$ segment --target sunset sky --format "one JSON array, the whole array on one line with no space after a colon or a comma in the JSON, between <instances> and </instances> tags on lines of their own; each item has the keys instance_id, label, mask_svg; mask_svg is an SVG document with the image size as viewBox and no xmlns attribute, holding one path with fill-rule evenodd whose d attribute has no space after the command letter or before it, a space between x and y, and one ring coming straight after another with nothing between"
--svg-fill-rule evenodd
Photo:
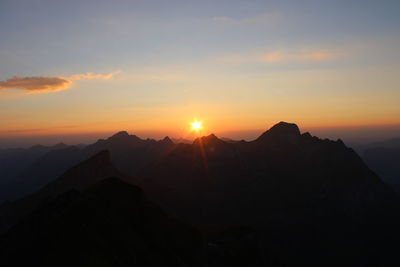
<instances>
[{"instance_id":1,"label":"sunset sky","mask_svg":"<svg viewBox=\"0 0 400 267\"><path fill-rule=\"evenodd\" d=\"M155 132L180 137L186 136L192 120L196 118L203 122L204 134L264 129L279 121L294 122L304 127L400 125L400 1L327 1L236 1L207 1L172 0L158 1L38 1L0 0L0 139L21 136L55 135L108 133L122 130L152 136Z\"/></svg>"}]
</instances>

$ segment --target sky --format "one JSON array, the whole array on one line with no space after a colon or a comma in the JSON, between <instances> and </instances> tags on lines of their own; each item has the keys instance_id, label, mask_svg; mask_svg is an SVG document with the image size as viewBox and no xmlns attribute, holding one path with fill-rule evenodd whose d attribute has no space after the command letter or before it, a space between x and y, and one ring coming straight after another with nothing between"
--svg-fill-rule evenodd
<instances>
[{"instance_id":1,"label":"sky","mask_svg":"<svg viewBox=\"0 0 400 267\"><path fill-rule=\"evenodd\" d=\"M150 137L166 136L183 137L188 135L189 125L195 118L203 122L203 133L231 134L238 138L252 138L255 130L264 130L280 121L295 122L303 129L379 127L397 129L386 136L400 135L400 32L400 1L338 0L301 1L203 0L90 1L0 0L0 146L16 140L52 140L61 136L70 136L74 142L85 141L87 136L100 136L122 130Z\"/></svg>"}]
</instances>

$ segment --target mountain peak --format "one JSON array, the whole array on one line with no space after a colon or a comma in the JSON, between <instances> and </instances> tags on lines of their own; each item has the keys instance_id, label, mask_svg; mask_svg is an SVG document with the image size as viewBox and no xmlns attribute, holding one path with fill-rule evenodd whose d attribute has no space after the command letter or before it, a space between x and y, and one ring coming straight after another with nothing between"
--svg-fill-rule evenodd
<instances>
[{"instance_id":1,"label":"mountain peak","mask_svg":"<svg viewBox=\"0 0 400 267\"><path fill-rule=\"evenodd\" d=\"M215 144L220 142L224 142L215 135L213 134L211 134L207 136L203 136L195 139L194 143L198 143L201 142L203 144Z\"/></svg>"},{"instance_id":2,"label":"mountain peak","mask_svg":"<svg viewBox=\"0 0 400 267\"><path fill-rule=\"evenodd\" d=\"M126 131L121 131L117 133L108 138L108 140L119 143L121 142L125 143L126 142L136 142L141 140L140 138L135 135L131 135Z\"/></svg>"},{"instance_id":3,"label":"mountain peak","mask_svg":"<svg viewBox=\"0 0 400 267\"><path fill-rule=\"evenodd\" d=\"M279 134L287 134L300 135L300 131L297 125L293 123L289 123L281 121L269 129L269 132Z\"/></svg>"},{"instance_id":4,"label":"mountain peak","mask_svg":"<svg viewBox=\"0 0 400 267\"><path fill-rule=\"evenodd\" d=\"M171 138L167 136L165 137L161 140L160 139L160 143L165 144L174 144L174 142L170 139Z\"/></svg>"},{"instance_id":5,"label":"mountain peak","mask_svg":"<svg viewBox=\"0 0 400 267\"><path fill-rule=\"evenodd\" d=\"M207 136L203 137L204 138L208 140L219 140L219 138L215 135L213 133Z\"/></svg>"},{"instance_id":6,"label":"mountain peak","mask_svg":"<svg viewBox=\"0 0 400 267\"><path fill-rule=\"evenodd\" d=\"M120 131L110 137L111 138L121 138L129 136L129 133L126 131Z\"/></svg>"},{"instance_id":7,"label":"mountain peak","mask_svg":"<svg viewBox=\"0 0 400 267\"><path fill-rule=\"evenodd\" d=\"M284 141L288 141L292 143L301 135L300 131L297 125L293 123L289 123L281 121L282 122L280 122L276 124L267 131L262 134L257 140L272 139L276 139Z\"/></svg>"}]
</instances>

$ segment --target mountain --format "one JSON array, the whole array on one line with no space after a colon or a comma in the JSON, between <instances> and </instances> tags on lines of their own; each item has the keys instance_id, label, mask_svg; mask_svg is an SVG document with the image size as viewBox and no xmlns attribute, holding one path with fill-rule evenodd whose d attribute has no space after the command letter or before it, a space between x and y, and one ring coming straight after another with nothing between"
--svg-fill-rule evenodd
<instances>
[{"instance_id":1,"label":"mountain","mask_svg":"<svg viewBox=\"0 0 400 267\"><path fill-rule=\"evenodd\" d=\"M365 149L370 148L378 147L387 148L392 148L399 149L400 147L400 138L393 138L391 139L386 140L370 143L368 144L363 146Z\"/></svg>"},{"instance_id":2,"label":"mountain","mask_svg":"<svg viewBox=\"0 0 400 267\"><path fill-rule=\"evenodd\" d=\"M189 144L193 143L193 140L189 140L184 138L172 138L171 140L176 144L182 143L185 144Z\"/></svg>"},{"instance_id":3,"label":"mountain","mask_svg":"<svg viewBox=\"0 0 400 267\"><path fill-rule=\"evenodd\" d=\"M58 195L73 189L81 191L92 185L109 177L117 177L122 180L129 180L125 175L120 173L112 164L110 159L110 155L108 151L102 151L89 159L73 167L67 171L57 179L49 183L38 191L25 197L9 203L5 203L0 206L0 233L5 231L16 223L21 219L33 211L43 203L47 199Z\"/></svg>"},{"instance_id":4,"label":"mountain","mask_svg":"<svg viewBox=\"0 0 400 267\"><path fill-rule=\"evenodd\" d=\"M367 167L356 153L341 141L322 140L307 133L301 133L297 125L283 122L279 122L254 141L227 142L213 135L198 138L191 144L175 144L168 137L158 141L150 139L144 140L134 135L130 135L126 132L120 132L105 140L100 140L82 149L70 148L55 150L44 156L25 172L30 180L40 180L41 184L51 181L75 164L90 157L103 150L109 150L111 163L120 171L132 177L136 177L133 182L138 184L152 197L171 213L183 218L189 218L193 222L207 222L207 220L234 220L243 223L280 216L280 212L273 212L267 216L260 216L256 211L259 206L275 211L274 205L268 207L269 203L279 203L286 210L294 206L306 206L317 201L333 207L351 216L360 216L378 207L388 199L393 198L393 192ZM249 213L249 216L237 216L231 210L234 205L236 209L242 209L241 214Z\"/></svg>"},{"instance_id":5,"label":"mountain","mask_svg":"<svg viewBox=\"0 0 400 267\"><path fill-rule=\"evenodd\" d=\"M50 182L62 174L71 167L78 163L91 157L97 153L104 150L110 151L112 160L116 167L131 175L135 175L137 171L145 166L150 162L159 158L166 154L175 144L167 137L162 140L158 141L150 139L144 140L134 135L130 135L126 132L122 131L104 140L101 139L94 143L83 147L72 146L60 147L42 153L27 164L22 165L18 174L13 177L8 183L4 183L0 191L0 196L5 200L11 201L28 194L34 192L49 182Z\"/></svg>"},{"instance_id":6,"label":"mountain","mask_svg":"<svg viewBox=\"0 0 400 267\"><path fill-rule=\"evenodd\" d=\"M204 227L200 229L181 222L168 215L156 204L146 199L145 195L141 189L131 183L134 179L118 172L110 161L110 152L102 151L91 158L67 170L63 175L34 194L3 206L0 210L0 221L4 222L0 239L0 266L133 266L206 266L255 266L262 260L257 249L257 240L252 229L233 226Z\"/></svg>"},{"instance_id":7,"label":"mountain","mask_svg":"<svg viewBox=\"0 0 400 267\"><path fill-rule=\"evenodd\" d=\"M145 168L136 175L140 178L139 185L168 211L173 212L178 216L186 217L204 222L208 220L236 220L239 224L282 216L282 210L286 211L320 203L338 210L349 216L355 217L375 209L385 202L394 197L394 193L369 169L352 149L346 147L342 141L322 140L307 133L301 134L296 125L281 122L264 133L254 141L246 142L228 143L212 135L196 139L192 145L178 144L169 154ZM268 215L261 215L256 209L269 209ZM233 207L241 212L232 212ZM278 202L281 209L275 209Z\"/></svg>"},{"instance_id":8,"label":"mountain","mask_svg":"<svg viewBox=\"0 0 400 267\"><path fill-rule=\"evenodd\" d=\"M35 145L29 148L20 148L0 149L0 202L14 197L15 196L21 196L29 191L24 189L31 187L30 183L25 180L27 179L22 179L23 182L17 178L16 177L20 176L23 172L28 167L41 157L52 151L63 149L70 146L60 143L53 146L49 146ZM24 188L13 189L19 186ZM17 191L22 193L15 194L13 193Z\"/></svg>"},{"instance_id":9,"label":"mountain","mask_svg":"<svg viewBox=\"0 0 400 267\"><path fill-rule=\"evenodd\" d=\"M117 178L107 178L92 185L81 191L73 189L54 197L50 197L37 209L0 238L0 266L158 266L203 266L201 255L203 245L200 233L193 228L168 216L156 205L145 198L141 189L137 187L126 183ZM67 175L77 175L76 179L85 177L92 181L96 174L90 172L86 169L77 171L79 167L71 171ZM94 161L101 165L104 155L98 155Z\"/></svg>"},{"instance_id":10,"label":"mountain","mask_svg":"<svg viewBox=\"0 0 400 267\"><path fill-rule=\"evenodd\" d=\"M102 150L108 150L111 154L111 160L118 169L130 175L135 175L138 170L149 164L149 163L162 157L170 151L175 146L172 140L167 137L158 141L151 139L144 140L134 135L130 135L126 132L120 132L105 140L100 140L93 144L86 147L82 152L87 158Z\"/></svg>"},{"instance_id":11,"label":"mountain","mask_svg":"<svg viewBox=\"0 0 400 267\"><path fill-rule=\"evenodd\" d=\"M395 266L399 262L395 258L397 246L392 246L400 236L398 227L399 219L399 203L397 195L370 170L356 153L341 141L322 140L307 133L301 133L296 125L281 122L251 142L228 143L213 135L196 139L192 145L179 144L167 156L155 162L136 175L141 179L137 182L147 193L149 198L160 204L167 212L183 220L196 224L220 224L247 225L256 229L261 255L268 255L274 258L272 266Z\"/></svg>"},{"instance_id":12,"label":"mountain","mask_svg":"<svg viewBox=\"0 0 400 267\"><path fill-rule=\"evenodd\" d=\"M59 195L74 189L81 194L92 185L109 177L116 177L127 183L136 185L143 189L148 199L157 204L169 215L190 225L196 225L202 229L219 228L226 229L249 229L253 230L217 231L216 238L207 239L207 254L215 266L235 266L225 262L247 262L249 266L398 266L396 241L400 238L399 200L397 194L369 169L360 157L340 140L321 139L308 133L302 133L296 124L280 122L253 141L226 142L213 134L198 138L191 144L175 144L168 138L158 141L149 139L145 140L123 132L74 152L75 160L93 157L75 166L37 192L22 199L0 206L0 228L4 231L16 226L21 220ZM221 257L227 254L241 255L237 261L235 257ZM63 150L56 150L61 156Z\"/></svg>"},{"instance_id":13,"label":"mountain","mask_svg":"<svg viewBox=\"0 0 400 267\"><path fill-rule=\"evenodd\" d=\"M376 146L371 146L365 149L361 154L363 159L370 168L374 171L388 184L392 186L398 192L400 192L400 164L399 166L400 158L400 148L399 143L397 139L392 142L386 141L388 142L377 143Z\"/></svg>"}]
</instances>

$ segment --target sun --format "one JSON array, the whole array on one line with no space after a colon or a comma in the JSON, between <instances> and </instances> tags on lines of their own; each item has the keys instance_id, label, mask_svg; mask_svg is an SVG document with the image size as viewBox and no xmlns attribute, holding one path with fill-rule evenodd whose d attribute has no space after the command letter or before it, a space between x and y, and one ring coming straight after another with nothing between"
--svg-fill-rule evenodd
<instances>
[{"instance_id":1,"label":"sun","mask_svg":"<svg viewBox=\"0 0 400 267\"><path fill-rule=\"evenodd\" d=\"M195 132L198 132L203 128L202 123L201 121L195 120L189 124L191 124L191 130Z\"/></svg>"}]
</instances>

